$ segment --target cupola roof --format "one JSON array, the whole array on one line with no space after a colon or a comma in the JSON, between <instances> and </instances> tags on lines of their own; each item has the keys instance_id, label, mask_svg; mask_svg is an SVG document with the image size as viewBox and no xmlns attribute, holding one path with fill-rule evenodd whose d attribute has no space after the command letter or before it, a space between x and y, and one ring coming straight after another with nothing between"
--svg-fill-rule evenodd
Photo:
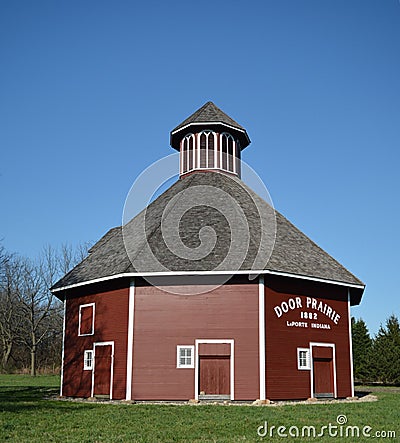
<instances>
[{"instance_id":1,"label":"cupola roof","mask_svg":"<svg viewBox=\"0 0 400 443\"><path fill-rule=\"evenodd\" d=\"M240 142L241 149L243 149L250 144L249 136L244 128L215 105L213 102L209 101L191 115L170 132L170 143L173 148L179 150L180 141L187 132L199 132L194 130L196 126L200 129L218 129L220 126L220 132L226 131L237 137Z\"/></svg>"}]
</instances>

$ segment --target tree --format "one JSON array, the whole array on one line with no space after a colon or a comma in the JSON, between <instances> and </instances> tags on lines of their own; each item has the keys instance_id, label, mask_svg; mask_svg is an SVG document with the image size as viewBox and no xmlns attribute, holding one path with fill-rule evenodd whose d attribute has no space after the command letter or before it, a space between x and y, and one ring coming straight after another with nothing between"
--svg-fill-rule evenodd
<instances>
[{"instance_id":1,"label":"tree","mask_svg":"<svg viewBox=\"0 0 400 443\"><path fill-rule=\"evenodd\" d=\"M23 289L19 294L21 303L24 307L25 332L24 341L30 352L31 356L31 376L36 375L38 346L44 342L51 343L52 340L61 342L62 334L63 313L62 304L50 291L50 287L54 284L59 277L67 272L79 261L87 254L89 244L81 245L75 249L68 245L63 244L59 250L55 249L49 245L44 247L41 255L36 263L24 258L23 283Z\"/></svg>"},{"instance_id":2,"label":"tree","mask_svg":"<svg viewBox=\"0 0 400 443\"><path fill-rule=\"evenodd\" d=\"M23 311L18 296L18 291L21 284L22 271L19 260L14 256L5 252L3 246L0 249L0 333L1 355L1 367L2 371L6 371L8 366L9 360L16 345L21 344L22 334Z\"/></svg>"},{"instance_id":3,"label":"tree","mask_svg":"<svg viewBox=\"0 0 400 443\"><path fill-rule=\"evenodd\" d=\"M400 384L400 326L399 321L395 315L391 315L388 319L385 326L381 326L375 338L373 349L373 359L376 376L378 381L389 384Z\"/></svg>"},{"instance_id":4,"label":"tree","mask_svg":"<svg viewBox=\"0 0 400 443\"><path fill-rule=\"evenodd\" d=\"M353 316L351 320L352 326L353 361L354 375L355 380L364 382L372 380L373 376L371 364L371 354L373 342L365 322L361 318L356 320Z\"/></svg>"},{"instance_id":5,"label":"tree","mask_svg":"<svg viewBox=\"0 0 400 443\"><path fill-rule=\"evenodd\" d=\"M9 369L10 361L14 361L14 368L22 368L29 365L31 374L35 376L39 358L41 363L54 369L60 362L60 353L62 337L63 309L62 303L50 292L49 288L87 254L89 244L81 244L76 249L68 245L63 245L57 249L50 246L46 246L37 260L33 260L13 254L8 254L0 244L0 364L3 371ZM29 350L29 363L27 356Z\"/></svg>"},{"instance_id":6,"label":"tree","mask_svg":"<svg viewBox=\"0 0 400 443\"><path fill-rule=\"evenodd\" d=\"M24 342L30 352L31 358L31 375L36 376L36 362L37 348L46 334L48 329L46 320L50 313L52 306L53 296L46 286L46 281L44 277L44 271L42 263L36 264L28 259L21 259L23 271L22 284L18 292L19 301L23 307L24 321Z\"/></svg>"}]
</instances>

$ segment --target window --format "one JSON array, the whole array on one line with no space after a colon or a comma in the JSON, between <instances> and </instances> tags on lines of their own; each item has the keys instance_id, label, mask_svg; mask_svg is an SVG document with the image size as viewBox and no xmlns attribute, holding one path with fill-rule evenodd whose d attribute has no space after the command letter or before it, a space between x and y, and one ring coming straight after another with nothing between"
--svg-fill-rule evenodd
<instances>
[{"instance_id":1,"label":"window","mask_svg":"<svg viewBox=\"0 0 400 443\"><path fill-rule=\"evenodd\" d=\"M310 362L310 350L307 348L298 348L297 351L297 359L298 369L301 370L309 370L311 369Z\"/></svg>"},{"instance_id":2,"label":"window","mask_svg":"<svg viewBox=\"0 0 400 443\"><path fill-rule=\"evenodd\" d=\"M94 302L89 304L79 305L79 323L78 336L94 335L94 328L95 306Z\"/></svg>"},{"instance_id":3,"label":"window","mask_svg":"<svg viewBox=\"0 0 400 443\"><path fill-rule=\"evenodd\" d=\"M178 345L177 348L177 368L194 368L194 346L182 346Z\"/></svg>"},{"instance_id":4,"label":"window","mask_svg":"<svg viewBox=\"0 0 400 443\"><path fill-rule=\"evenodd\" d=\"M93 368L93 350L85 350L84 353L84 370L92 370Z\"/></svg>"},{"instance_id":5,"label":"window","mask_svg":"<svg viewBox=\"0 0 400 443\"><path fill-rule=\"evenodd\" d=\"M231 134L226 133L222 133L221 136L220 164L221 169L235 173L237 172L236 169L236 144L234 139Z\"/></svg>"},{"instance_id":6,"label":"window","mask_svg":"<svg viewBox=\"0 0 400 443\"><path fill-rule=\"evenodd\" d=\"M196 168L196 159L195 138L194 134L189 134L182 140L181 151L181 173L188 172Z\"/></svg>"},{"instance_id":7,"label":"window","mask_svg":"<svg viewBox=\"0 0 400 443\"><path fill-rule=\"evenodd\" d=\"M215 168L215 159L216 153L214 147L216 144L216 134L209 130L204 130L199 135L200 157L200 168Z\"/></svg>"}]
</instances>

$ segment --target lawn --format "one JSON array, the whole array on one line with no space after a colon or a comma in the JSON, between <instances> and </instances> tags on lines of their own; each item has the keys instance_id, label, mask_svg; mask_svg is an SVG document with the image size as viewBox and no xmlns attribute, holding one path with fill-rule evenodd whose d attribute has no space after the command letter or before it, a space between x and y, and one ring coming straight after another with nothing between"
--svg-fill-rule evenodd
<instances>
[{"instance_id":1,"label":"lawn","mask_svg":"<svg viewBox=\"0 0 400 443\"><path fill-rule=\"evenodd\" d=\"M374 389L374 393L380 399L376 402L366 403L315 404L275 406L271 407L206 405L102 404L60 401L48 399L58 394L59 377L50 376L39 376L35 378L18 375L0 375L0 441L22 442L228 442L261 441L312 442L331 441L364 442L369 440L400 441L400 389ZM339 428L331 428L331 434L343 432L343 438L329 436L329 427L324 430L324 437L290 437L290 433L296 435L296 426L301 434L303 426L315 426L317 433L321 431L321 426L329 426L329 422ZM365 436L345 438L346 426L358 426L362 434L363 426L370 426L369 438ZM269 426L276 426L271 436L259 437L256 430L267 421ZM396 431L396 438L375 438L376 431ZM348 423L340 428L336 420L339 415L345 415ZM279 437L277 431L278 426L286 426L279 431L288 437Z\"/></svg>"}]
</instances>

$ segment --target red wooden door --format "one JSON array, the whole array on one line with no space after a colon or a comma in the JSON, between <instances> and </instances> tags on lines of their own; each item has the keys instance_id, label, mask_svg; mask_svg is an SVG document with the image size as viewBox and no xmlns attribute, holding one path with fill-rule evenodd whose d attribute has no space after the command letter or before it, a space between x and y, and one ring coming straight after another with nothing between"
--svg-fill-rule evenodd
<instances>
[{"instance_id":1,"label":"red wooden door","mask_svg":"<svg viewBox=\"0 0 400 443\"><path fill-rule=\"evenodd\" d=\"M200 356L199 366L200 370L200 377L199 392L208 395L230 395L230 356Z\"/></svg>"},{"instance_id":2,"label":"red wooden door","mask_svg":"<svg viewBox=\"0 0 400 443\"><path fill-rule=\"evenodd\" d=\"M94 396L99 395L110 395L111 379L112 352L112 345L96 345L95 348L95 354L94 377Z\"/></svg>"},{"instance_id":3,"label":"red wooden door","mask_svg":"<svg viewBox=\"0 0 400 443\"><path fill-rule=\"evenodd\" d=\"M334 397L333 365L333 361L332 358L314 358L313 361L314 383L314 397Z\"/></svg>"}]
</instances>

